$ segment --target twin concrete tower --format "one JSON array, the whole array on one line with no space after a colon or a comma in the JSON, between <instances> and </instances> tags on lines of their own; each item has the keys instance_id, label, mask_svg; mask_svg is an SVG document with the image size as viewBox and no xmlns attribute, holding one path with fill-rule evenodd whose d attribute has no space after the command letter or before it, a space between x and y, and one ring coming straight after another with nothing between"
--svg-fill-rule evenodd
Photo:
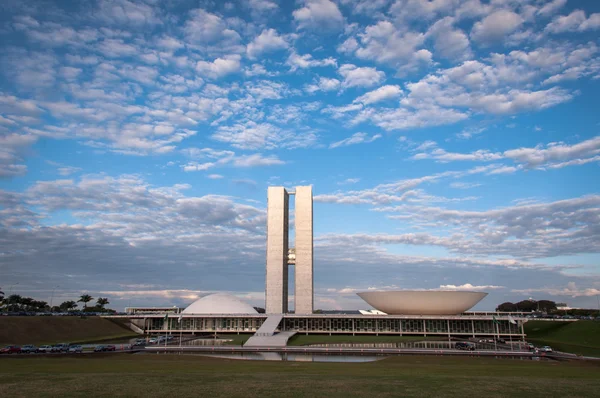
<instances>
[{"instance_id":1,"label":"twin concrete tower","mask_svg":"<svg viewBox=\"0 0 600 398\"><path fill-rule=\"evenodd\" d=\"M295 314L313 314L313 209L312 186L297 186L294 191L287 191L282 187L268 187L267 225L267 251L266 274L266 314L282 314L288 312L288 264L295 264ZM295 248L289 248L289 195L295 195Z\"/></svg>"}]
</instances>

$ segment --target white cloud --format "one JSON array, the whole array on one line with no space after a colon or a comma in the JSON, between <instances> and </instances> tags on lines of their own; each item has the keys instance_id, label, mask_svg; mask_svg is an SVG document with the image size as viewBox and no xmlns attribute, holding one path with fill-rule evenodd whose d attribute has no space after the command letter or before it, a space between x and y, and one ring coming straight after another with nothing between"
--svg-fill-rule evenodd
<instances>
[{"instance_id":1,"label":"white cloud","mask_svg":"<svg viewBox=\"0 0 600 398\"><path fill-rule=\"evenodd\" d=\"M240 56L236 54L234 55L230 55L223 58L216 58L213 62L201 61L196 62L196 71L202 75L208 77L215 79L222 77L229 74L234 73L240 70Z\"/></svg>"},{"instance_id":2,"label":"white cloud","mask_svg":"<svg viewBox=\"0 0 600 398\"><path fill-rule=\"evenodd\" d=\"M264 157L260 154L255 154L251 155L247 155L236 157L233 161L233 165L236 167L256 167L261 166L282 165L286 163L281 160L276 156L272 155Z\"/></svg>"},{"instance_id":3,"label":"white cloud","mask_svg":"<svg viewBox=\"0 0 600 398\"><path fill-rule=\"evenodd\" d=\"M473 285L469 283L466 283L462 285L440 285L440 290L463 291L479 291L492 290L503 289L505 286L489 285Z\"/></svg>"},{"instance_id":4,"label":"white cloud","mask_svg":"<svg viewBox=\"0 0 600 398\"><path fill-rule=\"evenodd\" d=\"M542 293L557 296L584 297L592 297L600 295L600 289L592 288L578 288L575 282L569 282L565 288L556 288L550 287L540 288L518 289L514 289L510 292L528 295L534 293Z\"/></svg>"},{"instance_id":5,"label":"white cloud","mask_svg":"<svg viewBox=\"0 0 600 398\"><path fill-rule=\"evenodd\" d=\"M246 52L249 58L255 58L263 54L283 49L287 49L289 45L285 39L279 35L276 30L271 28L263 30L261 34L254 39L247 47Z\"/></svg>"},{"instance_id":6,"label":"white cloud","mask_svg":"<svg viewBox=\"0 0 600 398\"><path fill-rule=\"evenodd\" d=\"M219 174L209 174L207 177L207 178L212 179L220 179L224 178L224 176Z\"/></svg>"},{"instance_id":7,"label":"white cloud","mask_svg":"<svg viewBox=\"0 0 600 398\"><path fill-rule=\"evenodd\" d=\"M352 64L345 64L340 66L338 72L343 78L342 85L344 88L357 87L371 87L380 83L385 79L385 73L372 67L358 67Z\"/></svg>"},{"instance_id":8,"label":"white cloud","mask_svg":"<svg viewBox=\"0 0 600 398\"><path fill-rule=\"evenodd\" d=\"M548 16L553 14L567 3L567 0L554 0L547 3L536 12L540 15L547 16Z\"/></svg>"},{"instance_id":9,"label":"white cloud","mask_svg":"<svg viewBox=\"0 0 600 398\"><path fill-rule=\"evenodd\" d=\"M138 3L127 0L108 0L98 3L99 10L94 13L95 16L103 20L104 22L121 26L126 25L140 26L147 25L153 25L162 23L151 6L143 3Z\"/></svg>"},{"instance_id":10,"label":"white cloud","mask_svg":"<svg viewBox=\"0 0 600 398\"><path fill-rule=\"evenodd\" d=\"M329 148L335 148L357 144L366 143L370 143L382 137L382 134L376 134L370 137L367 133L363 133L359 132L354 134L350 137L330 144Z\"/></svg>"},{"instance_id":11,"label":"white cloud","mask_svg":"<svg viewBox=\"0 0 600 398\"><path fill-rule=\"evenodd\" d=\"M292 14L294 19L298 24L298 29L313 29L317 30L326 29L340 29L344 22L344 19L339 9L335 3L329 0L304 0L304 7L295 10Z\"/></svg>"},{"instance_id":12,"label":"white cloud","mask_svg":"<svg viewBox=\"0 0 600 398\"><path fill-rule=\"evenodd\" d=\"M583 161L587 159L598 162L600 153L600 136L599 136L571 145L560 142L548 144L545 149L542 145L533 148L521 148L505 151L504 156L515 161L520 163L529 168L536 167L548 167L569 165L564 162L569 162L574 160Z\"/></svg>"},{"instance_id":13,"label":"white cloud","mask_svg":"<svg viewBox=\"0 0 600 398\"><path fill-rule=\"evenodd\" d=\"M319 77L319 79L316 83L305 86L305 91L309 93L313 93L319 91L335 91L339 89L341 82L334 78Z\"/></svg>"},{"instance_id":14,"label":"white cloud","mask_svg":"<svg viewBox=\"0 0 600 398\"><path fill-rule=\"evenodd\" d=\"M258 123L251 121L244 123L239 123L229 126L221 126L216 133L212 135L212 138L219 141L228 143L236 148L245 149L258 149L293 148L310 147L316 142L317 138L313 133L307 132L294 132L282 129L269 123Z\"/></svg>"},{"instance_id":15,"label":"white cloud","mask_svg":"<svg viewBox=\"0 0 600 398\"><path fill-rule=\"evenodd\" d=\"M503 40L507 35L515 31L524 21L520 15L508 10L498 10L487 16L482 20L474 24L471 33L471 38L479 43L488 44Z\"/></svg>"},{"instance_id":16,"label":"white cloud","mask_svg":"<svg viewBox=\"0 0 600 398\"><path fill-rule=\"evenodd\" d=\"M290 66L290 71L295 71L298 69L305 69L314 67L333 66L337 66L337 62L334 58L330 57L321 60L313 59L311 54L300 55L293 51L292 52L287 59L286 64Z\"/></svg>"},{"instance_id":17,"label":"white cloud","mask_svg":"<svg viewBox=\"0 0 600 398\"><path fill-rule=\"evenodd\" d=\"M362 59L374 60L380 63L387 64L397 68L399 74L403 74L417 70L422 66L430 64L432 59L432 54L428 50L421 48L426 36L422 33L397 29L390 21L379 21L377 24L366 27L363 33L358 34L360 41L360 45L349 42L340 49L344 51L351 51L352 48L358 46L355 51L355 55Z\"/></svg>"},{"instance_id":18,"label":"white cloud","mask_svg":"<svg viewBox=\"0 0 600 398\"><path fill-rule=\"evenodd\" d=\"M587 17L584 11L580 10L574 10L569 15L556 17L555 19L546 26L546 31L552 33L572 32L576 31L583 32L583 31L600 29L600 13L594 13Z\"/></svg>"},{"instance_id":19,"label":"white cloud","mask_svg":"<svg viewBox=\"0 0 600 398\"><path fill-rule=\"evenodd\" d=\"M369 92L355 99L354 102L359 102L367 105L395 98L401 96L403 92L400 86L394 85L385 85L375 90Z\"/></svg>"},{"instance_id":20,"label":"white cloud","mask_svg":"<svg viewBox=\"0 0 600 398\"><path fill-rule=\"evenodd\" d=\"M454 24L455 20L451 17L446 17L439 20L429 28L427 35L433 37L434 40L435 54L447 59L456 60L465 59L469 58L472 54L468 37L463 31L455 27Z\"/></svg>"}]
</instances>

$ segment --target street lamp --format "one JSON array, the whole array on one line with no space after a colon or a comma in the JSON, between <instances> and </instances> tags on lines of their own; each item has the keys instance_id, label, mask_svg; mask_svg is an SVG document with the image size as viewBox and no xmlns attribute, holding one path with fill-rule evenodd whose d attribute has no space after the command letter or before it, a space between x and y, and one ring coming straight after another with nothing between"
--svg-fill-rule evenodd
<instances>
[{"instance_id":1,"label":"street lamp","mask_svg":"<svg viewBox=\"0 0 600 398\"><path fill-rule=\"evenodd\" d=\"M53 288L50 300L50 312L52 312L53 304L53 298L55 291L58 287L61 287L58 285Z\"/></svg>"},{"instance_id":2,"label":"street lamp","mask_svg":"<svg viewBox=\"0 0 600 398\"><path fill-rule=\"evenodd\" d=\"M9 289L9 298L12 294L12 291L14 286L19 284L19 282L15 282L17 283L12 284Z\"/></svg>"}]
</instances>

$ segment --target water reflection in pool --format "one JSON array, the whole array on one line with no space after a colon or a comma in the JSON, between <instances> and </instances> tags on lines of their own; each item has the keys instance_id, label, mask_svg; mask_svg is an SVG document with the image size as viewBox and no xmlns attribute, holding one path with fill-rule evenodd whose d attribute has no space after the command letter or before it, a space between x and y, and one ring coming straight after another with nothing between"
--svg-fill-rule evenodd
<instances>
[{"instance_id":1,"label":"water reflection in pool","mask_svg":"<svg viewBox=\"0 0 600 398\"><path fill-rule=\"evenodd\" d=\"M228 353L210 354L188 353L180 353L183 355L196 355L208 357L244 360L282 361L305 362L345 362L349 363L354 362L371 362L383 359L387 356L371 355L362 355L318 354L290 353L266 352L243 352L239 353Z\"/></svg>"}]
</instances>

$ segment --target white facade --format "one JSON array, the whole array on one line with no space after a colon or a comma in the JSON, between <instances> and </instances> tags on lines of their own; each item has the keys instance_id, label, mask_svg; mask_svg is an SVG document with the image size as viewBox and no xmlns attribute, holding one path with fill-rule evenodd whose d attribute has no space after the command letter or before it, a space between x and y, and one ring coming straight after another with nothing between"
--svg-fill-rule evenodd
<instances>
[{"instance_id":1,"label":"white facade","mask_svg":"<svg viewBox=\"0 0 600 398\"><path fill-rule=\"evenodd\" d=\"M312 186L300 186L296 187L295 200L295 314L313 314L313 211Z\"/></svg>"},{"instance_id":2,"label":"white facade","mask_svg":"<svg viewBox=\"0 0 600 398\"><path fill-rule=\"evenodd\" d=\"M265 292L266 296L266 312L270 314L275 313L284 313L288 312L288 247L289 225L289 196L286 190L282 187L268 187L267 221L266 286Z\"/></svg>"},{"instance_id":3,"label":"white facade","mask_svg":"<svg viewBox=\"0 0 600 398\"><path fill-rule=\"evenodd\" d=\"M267 223L267 250L266 273L266 313L271 314L282 314L288 312L288 264L295 264L295 312L301 314L313 314L313 215L312 186L298 186L295 192L288 193L283 187L268 187ZM296 195L295 202L295 248L289 248L289 195Z\"/></svg>"}]
</instances>

